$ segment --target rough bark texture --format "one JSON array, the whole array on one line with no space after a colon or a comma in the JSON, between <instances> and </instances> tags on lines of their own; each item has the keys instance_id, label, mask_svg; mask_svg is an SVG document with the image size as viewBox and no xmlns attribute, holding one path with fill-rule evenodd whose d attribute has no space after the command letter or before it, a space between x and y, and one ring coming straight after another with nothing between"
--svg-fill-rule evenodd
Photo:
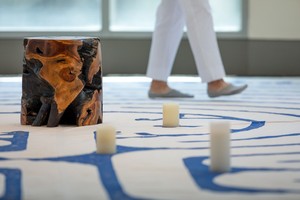
<instances>
[{"instance_id":1,"label":"rough bark texture","mask_svg":"<svg viewBox=\"0 0 300 200\"><path fill-rule=\"evenodd\" d=\"M52 128L61 124L75 124L79 126L90 125L102 123L103 114L102 101L102 72L100 39L96 38L82 37L84 38L72 37L65 38L57 37L40 37L36 38L28 38L24 39L24 58L22 88L21 113L21 125L28 125L39 126L46 125Z\"/></svg>"}]
</instances>

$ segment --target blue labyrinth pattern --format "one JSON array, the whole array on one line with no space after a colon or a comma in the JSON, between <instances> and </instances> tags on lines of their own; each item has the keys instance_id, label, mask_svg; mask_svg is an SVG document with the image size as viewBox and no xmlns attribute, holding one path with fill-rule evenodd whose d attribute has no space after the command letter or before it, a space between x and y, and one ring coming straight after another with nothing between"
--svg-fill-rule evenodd
<instances>
[{"instance_id":1,"label":"blue labyrinth pattern","mask_svg":"<svg viewBox=\"0 0 300 200\"><path fill-rule=\"evenodd\" d=\"M237 84L246 82L250 85L246 92L240 95L215 99L207 99L203 85L193 77L171 79L172 86L196 95L194 99L176 99L172 100L180 104L180 126L176 128L162 128L162 104L171 100L150 100L146 95L149 83L147 79L138 77L113 77L104 79L104 123L114 125L117 130L117 153L113 155L100 155L95 153L95 132L98 126L80 127L61 126L53 129L42 127L37 128L19 125L21 86L20 79L0 79L0 155L0 199L173 199L275 199L300 199L300 78L232 78L231 81ZM231 122L231 171L227 173L214 173L209 170L209 122L219 120Z\"/></svg>"}]
</instances>

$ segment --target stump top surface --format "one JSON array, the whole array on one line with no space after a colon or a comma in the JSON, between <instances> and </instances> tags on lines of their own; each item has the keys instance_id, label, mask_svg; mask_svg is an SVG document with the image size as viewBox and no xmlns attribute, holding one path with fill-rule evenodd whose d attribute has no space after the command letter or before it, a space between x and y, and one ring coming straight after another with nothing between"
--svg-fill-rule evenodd
<instances>
[{"instance_id":1,"label":"stump top surface","mask_svg":"<svg viewBox=\"0 0 300 200\"><path fill-rule=\"evenodd\" d=\"M23 39L34 40L71 40L69 41L79 40L94 39L98 39L98 37L94 37L82 36L40 36L36 37L26 37Z\"/></svg>"}]
</instances>

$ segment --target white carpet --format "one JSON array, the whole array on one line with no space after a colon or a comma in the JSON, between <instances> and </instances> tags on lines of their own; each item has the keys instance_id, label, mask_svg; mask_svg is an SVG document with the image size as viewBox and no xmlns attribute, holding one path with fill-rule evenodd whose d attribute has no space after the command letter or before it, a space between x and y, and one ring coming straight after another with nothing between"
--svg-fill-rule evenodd
<instances>
[{"instance_id":1,"label":"white carpet","mask_svg":"<svg viewBox=\"0 0 300 200\"><path fill-rule=\"evenodd\" d=\"M104 77L104 123L112 125L117 129L117 137L118 153L112 156L96 154L94 132L98 126L77 127L73 126L61 126L56 128L21 126L20 119L21 78L0 78L0 199L50 199L148 199L189 200L194 199L213 200L293 199L300 199L300 78L270 78L249 78L233 77L226 79L237 84L247 83L250 87L240 95L210 99L206 96L205 85L200 83L200 79L193 77L171 77L170 84L175 88L195 95L194 99L152 100L147 97L149 80L143 77ZM230 121L232 130L231 139L231 172L220 174L209 171L209 122L217 120ZM180 104L180 128L162 128L162 106L163 102L176 102Z\"/></svg>"}]
</instances>

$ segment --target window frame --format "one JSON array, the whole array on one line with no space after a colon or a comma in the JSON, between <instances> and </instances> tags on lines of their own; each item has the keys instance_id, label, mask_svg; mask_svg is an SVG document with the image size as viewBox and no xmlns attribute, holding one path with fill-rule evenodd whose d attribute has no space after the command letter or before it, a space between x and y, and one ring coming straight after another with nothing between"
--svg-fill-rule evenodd
<instances>
[{"instance_id":1,"label":"window frame","mask_svg":"<svg viewBox=\"0 0 300 200\"><path fill-rule=\"evenodd\" d=\"M102 29L99 31L61 31L63 32L47 31L48 32L40 31L29 32L19 31L0 31L0 39L6 38L13 39L18 39L26 37L32 37L44 35L47 36L86 36L99 37L105 39L115 39L113 38L120 39L150 39L152 36L152 31L148 32L118 31L117 32L109 30L109 26L110 18L109 13L110 7L109 0L102 0ZM242 25L240 32L216 32L218 38L241 39L247 37L247 31L248 23L247 25L248 9L248 0L242 0L242 21L241 19ZM186 34L183 36L186 37Z\"/></svg>"}]
</instances>

